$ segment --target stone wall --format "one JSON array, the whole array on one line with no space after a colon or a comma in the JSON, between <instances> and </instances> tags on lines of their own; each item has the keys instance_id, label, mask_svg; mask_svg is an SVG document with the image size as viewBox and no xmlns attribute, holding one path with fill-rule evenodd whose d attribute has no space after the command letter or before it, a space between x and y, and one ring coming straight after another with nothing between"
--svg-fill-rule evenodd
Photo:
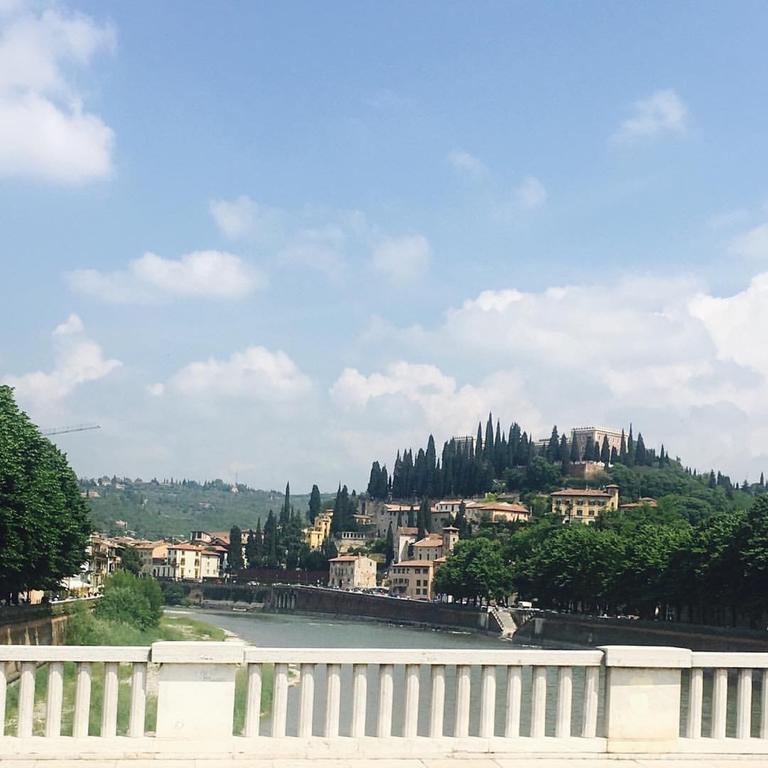
<instances>
[{"instance_id":1,"label":"stone wall","mask_svg":"<svg viewBox=\"0 0 768 768\"><path fill-rule=\"evenodd\" d=\"M265 610L274 612L289 611L328 614L345 618L362 618L424 626L489 631L498 631L497 625L489 621L488 611L460 605L401 599L336 590L276 585L272 587L265 602Z\"/></svg>"},{"instance_id":2,"label":"stone wall","mask_svg":"<svg viewBox=\"0 0 768 768\"><path fill-rule=\"evenodd\" d=\"M721 651L728 652L747 651L768 652L768 631L747 630L662 622L601 618L545 612L531 618L520 627L514 637L516 643L531 644L563 648L575 648L608 645L647 645L680 647L698 651Z\"/></svg>"}]
</instances>

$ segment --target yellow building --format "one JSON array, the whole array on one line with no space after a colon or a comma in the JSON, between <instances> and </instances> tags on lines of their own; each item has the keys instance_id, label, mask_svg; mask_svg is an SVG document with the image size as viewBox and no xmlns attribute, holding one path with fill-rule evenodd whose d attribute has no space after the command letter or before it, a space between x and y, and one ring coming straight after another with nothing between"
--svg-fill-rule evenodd
<instances>
[{"instance_id":1,"label":"yellow building","mask_svg":"<svg viewBox=\"0 0 768 768\"><path fill-rule=\"evenodd\" d=\"M329 560L329 579L328 586L332 588L344 589L369 588L376 587L376 562L371 558L364 556L343 555Z\"/></svg>"},{"instance_id":2,"label":"yellow building","mask_svg":"<svg viewBox=\"0 0 768 768\"><path fill-rule=\"evenodd\" d=\"M141 574L156 577L158 577L168 555L168 544L163 541L155 541L153 542L141 542L134 547L138 554L141 564Z\"/></svg>"},{"instance_id":3,"label":"yellow building","mask_svg":"<svg viewBox=\"0 0 768 768\"><path fill-rule=\"evenodd\" d=\"M217 578L219 574L219 555L216 551L207 549L201 546L184 543L182 544L168 544L166 563L158 568L158 573L160 577L178 580L202 581L209 578Z\"/></svg>"},{"instance_id":4,"label":"yellow building","mask_svg":"<svg viewBox=\"0 0 768 768\"><path fill-rule=\"evenodd\" d=\"M317 515L312 528L307 529L306 534L306 541L310 550L319 550L330 535L333 514L333 510L325 510Z\"/></svg>"},{"instance_id":5,"label":"yellow building","mask_svg":"<svg viewBox=\"0 0 768 768\"><path fill-rule=\"evenodd\" d=\"M531 514L525 504L497 501L495 502L471 502L466 505L465 517L468 521L473 522L489 521L494 523L505 522L527 522Z\"/></svg>"},{"instance_id":6,"label":"yellow building","mask_svg":"<svg viewBox=\"0 0 768 768\"><path fill-rule=\"evenodd\" d=\"M435 565L434 560L407 560L394 564L390 569L390 593L417 600L431 600L433 595L433 584Z\"/></svg>"},{"instance_id":7,"label":"yellow building","mask_svg":"<svg viewBox=\"0 0 768 768\"><path fill-rule=\"evenodd\" d=\"M551 511L561 517L564 524L573 522L585 524L592 524L602 512L618 510L619 504L619 487L615 485L609 485L602 489L565 489L550 494L551 506Z\"/></svg>"},{"instance_id":8,"label":"yellow building","mask_svg":"<svg viewBox=\"0 0 768 768\"><path fill-rule=\"evenodd\" d=\"M443 528L442 534L434 533L430 533L422 539L413 543L412 548L413 554L412 561L434 561L438 559L447 557L452 551L459 537L459 532L457 528L450 526Z\"/></svg>"}]
</instances>

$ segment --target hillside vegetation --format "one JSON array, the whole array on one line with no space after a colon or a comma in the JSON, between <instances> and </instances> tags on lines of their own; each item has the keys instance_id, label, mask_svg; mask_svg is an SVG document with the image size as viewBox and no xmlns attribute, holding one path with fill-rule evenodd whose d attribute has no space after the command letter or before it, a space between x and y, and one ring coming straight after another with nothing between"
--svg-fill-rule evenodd
<instances>
[{"instance_id":1,"label":"hillside vegetation","mask_svg":"<svg viewBox=\"0 0 768 768\"><path fill-rule=\"evenodd\" d=\"M127 529L135 532L137 536L152 539L167 536L188 536L191 530L228 531L234 523L244 530L255 527L260 520L264 523L270 510L279 510L283 502L283 493L275 491L256 490L242 484L236 486L238 492L233 492L231 486L220 480L201 483L193 481L146 481L115 478L92 480L80 479L80 489L89 494L87 500L94 526L101 532L114 535ZM309 494L293 494L292 499L295 509L303 513L308 509ZM126 527L116 525L116 521L125 521ZM321 500L326 501L333 497L325 495Z\"/></svg>"}]
</instances>

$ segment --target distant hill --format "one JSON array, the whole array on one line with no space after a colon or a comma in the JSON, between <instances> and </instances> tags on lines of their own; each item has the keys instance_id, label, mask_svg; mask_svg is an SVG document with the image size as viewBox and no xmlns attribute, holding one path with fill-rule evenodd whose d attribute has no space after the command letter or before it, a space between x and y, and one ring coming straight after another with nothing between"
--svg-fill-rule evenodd
<instances>
[{"instance_id":1,"label":"distant hill","mask_svg":"<svg viewBox=\"0 0 768 768\"><path fill-rule=\"evenodd\" d=\"M245 530L255 527L258 520L264 521L270 509L278 513L284 502L283 492L272 490L256 490L242 484L235 486L218 480L201 483L193 481L147 481L105 477L97 479L79 479L80 491L86 494L92 520L97 530L114 535L130 530L140 537L153 538L168 536L187 536L193 530L225 531L235 524ZM308 507L309 494L292 495L290 501L297 512L305 513ZM323 503L333 499L332 495L322 494Z\"/></svg>"}]
</instances>

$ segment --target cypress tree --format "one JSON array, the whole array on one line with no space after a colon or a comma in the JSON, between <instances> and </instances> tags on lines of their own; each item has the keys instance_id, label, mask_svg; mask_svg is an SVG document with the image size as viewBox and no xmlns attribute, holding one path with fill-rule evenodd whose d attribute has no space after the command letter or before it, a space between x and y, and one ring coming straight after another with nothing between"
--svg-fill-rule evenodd
<instances>
[{"instance_id":1,"label":"cypress tree","mask_svg":"<svg viewBox=\"0 0 768 768\"><path fill-rule=\"evenodd\" d=\"M228 570L230 574L236 574L243 569L244 564L243 560L242 541L241 529L237 526L233 526L230 530L230 538L228 550Z\"/></svg>"},{"instance_id":2,"label":"cypress tree","mask_svg":"<svg viewBox=\"0 0 768 768\"><path fill-rule=\"evenodd\" d=\"M493 458L494 434L492 418L492 414L490 412L486 425L485 438L483 458L487 461L492 462Z\"/></svg>"},{"instance_id":3,"label":"cypress tree","mask_svg":"<svg viewBox=\"0 0 768 768\"><path fill-rule=\"evenodd\" d=\"M559 454L560 442L557 427L553 426L550 438L546 449L545 456L550 463L556 463L560 458Z\"/></svg>"},{"instance_id":4,"label":"cypress tree","mask_svg":"<svg viewBox=\"0 0 768 768\"><path fill-rule=\"evenodd\" d=\"M479 422L475 442L475 457L480 458L483 456L483 446L482 431L482 427Z\"/></svg>"},{"instance_id":5,"label":"cypress tree","mask_svg":"<svg viewBox=\"0 0 768 768\"><path fill-rule=\"evenodd\" d=\"M281 525L284 526L290 521L291 506L290 505L290 486L287 482L285 492L284 503L281 511L280 520Z\"/></svg>"},{"instance_id":6,"label":"cypress tree","mask_svg":"<svg viewBox=\"0 0 768 768\"><path fill-rule=\"evenodd\" d=\"M313 524L317 516L320 512L322 503L318 486L314 484L311 491L309 502L308 514L310 523Z\"/></svg>"},{"instance_id":7,"label":"cypress tree","mask_svg":"<svg viewBox=\"0 0 768 768\"><path fill-rule=\"evenodd\" d=\"M610 448L607 436L608 435L604 435L600 452L600 460L604 465L607 470L610 463Z\"/></svg>"},{"instance_id":8,"label":"cypress tree","mask_svg":"<svg viewBox=\"0 0 768 768\"><path fill-rule=\"evenodd\" d=\"M257 551L255 534L253 530L249 529L246 541L245 550L245 558L248 568L253 568L257 567Z\"/></svg>"},{"instance_id":9,"label":"cypress tree","mask_svg":"<svg viewBox=\"0 0 768 768\"><path fill-rule=\"evenodd\" d=\"M389 566L393 562L395 555L393 530L391 520L390 522L387 531L385 542L386 546L385 551L386 565Z\"/></svg>"},{"instance_id":10,"label":"cypress tree","mask_svg":"<svg viewBox=\"0 0 768 768\"><path fill-rule=\"evenodd\" d=\"M619 461L623 464L627 464L627 444L624 429L622 429L621 435L621 439L619 453Z\"/></svg>"},{"instance_id":11,"label":"cypress tree","mask_svg":"<svg viewBox=\"0 0 768 768\"><path fill-rule=\"evenodd\" d=\"M570 450L570 454L569 458L571 463L575 463L581 461L581 456L579 451L578 442L576 435L574 430L571 435Z\"/></svg>"},{"instance_id":12,"label":"cypress tree","mask_svg":"<svg viewBox=\"0 0 768 768\"><path fill-rule=\"evenodd\" d=\"M633 438L633 427L631 423L627 442L627 451L626 462L628 466L634 466L635 462L635 444Z\"/></svg>"},{"instance_id":13,"label":"cypress tree","mask_svg":"<svg viewBox=\"0 0 768 768\"><path fill-rule=\"evenodd\" d=\"M643 438L641 433L638 433L637 442L635 448L635 463L638 465L645 465L647 461L646 449L644 443Z\"/></svg>"}]
</instances>

